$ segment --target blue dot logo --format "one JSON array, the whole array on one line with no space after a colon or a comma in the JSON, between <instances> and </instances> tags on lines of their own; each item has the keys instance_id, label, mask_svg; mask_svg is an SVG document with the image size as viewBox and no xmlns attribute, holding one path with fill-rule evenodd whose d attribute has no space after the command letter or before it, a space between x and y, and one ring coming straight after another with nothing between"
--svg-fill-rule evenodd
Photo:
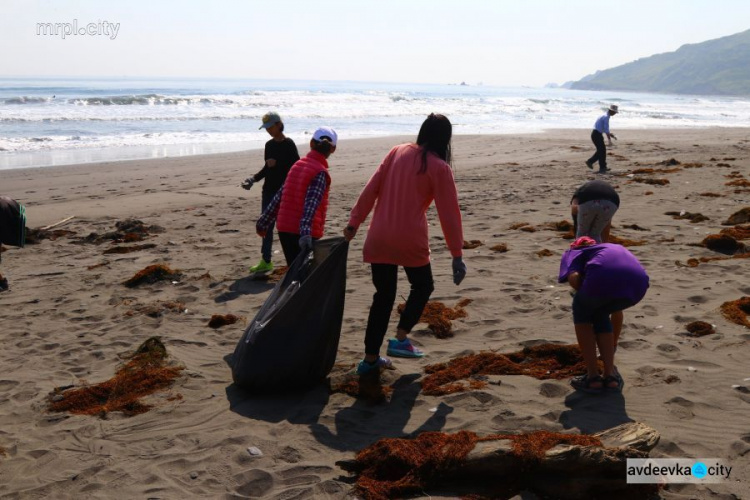
<instances>
[{"instance_id":1,"label":"blue dot logo","mask_svg":"<svg viewBox=\"0 0 750 500\"><path fill-rule=\"evenodd\" d=\"M704 463L698 462L692 466L691 471L692 476L696 477L696 478L700 479L704 478L707 474L707 469Z\"/></svg>"}]
</instances>

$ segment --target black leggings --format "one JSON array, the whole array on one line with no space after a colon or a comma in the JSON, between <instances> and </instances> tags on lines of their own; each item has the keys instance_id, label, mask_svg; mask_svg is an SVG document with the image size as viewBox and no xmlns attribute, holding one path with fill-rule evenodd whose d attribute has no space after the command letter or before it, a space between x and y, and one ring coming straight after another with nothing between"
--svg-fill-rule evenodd
<instances>
[{"instance_id":1,"label":"black leggings","mask_svg":"<svg viewBox=\"0 0 750 500\"><path fill-rule=\"evenodd\" d=\"M291 266L294 261L301 251L299 245L300 235L295 233L279 232L279 238L285 258L287 266ZM312 238L314 242L320 238Z\"/></svg>"},{"instance_id":2,"label":"black leggings","mask_svg":"<svg viewBox=\"0 0 750 500\"><path fill-rule=\"evenodd\" d=\"M299 242L300 236L299 234L284 232L279 232L278 235L287 264L287 266L291 266L292 262L296 259L300 252Z\"/></svg>"},{"instance_id":3,"label":"black leggings","mask_svg":"<svg viewBox=\"0 0 750 500\"><path fill-rule=\"evenodd\" d=\"M606 170L606 165L607 157L606 148L603 136L604 135L596 130L592 130L591 138L596 148L596 152L588 161L589 164L594 164L598 159L600 171Z\"/></svg>"},{"instance_id":4,"label":"black leggings","mask_svg":"<svg viewBox=\"0 0 750 500\"><path fill-rule=\"evenodd\" d=\"M371 264L373 283L376 289L369 314L365 340L365 354L370 355L378 355L387 330L397 291L398 266L390 264ZM420 267L404 267L408 279L411 285L411 290L399 322L398 327L408 332L416 325L434 289L431 264Z\"/></svg>"}]
</instances>

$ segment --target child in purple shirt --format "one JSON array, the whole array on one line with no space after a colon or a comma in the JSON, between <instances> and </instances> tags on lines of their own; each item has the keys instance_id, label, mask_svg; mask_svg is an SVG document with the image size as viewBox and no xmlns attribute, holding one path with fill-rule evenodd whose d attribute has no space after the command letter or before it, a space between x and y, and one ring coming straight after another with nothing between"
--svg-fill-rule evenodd
<instances>
[{"instance_id":1,"label":"child in purple shirt","mask_svg":"<svg viewBox=\"0 0 750 500\"><path fill-rule=\"evenodd\" d=\"M590 237L581 237L572 244L570 249L563 254L560 266L559 283L567 282L577 291L573 300L573 318L576 335L587 369L587 374L574 378L570 384L577 390L595 393L606 389L621 390L624 383L614 367L614 352L613 331L610 314L631 307L639 302L644 297L649 285L649 278L637 258L623 246L609 243L598 244ZM596 354L597 345L604 365L604 376L599 375Z\"/></svg>"}]
</instances>

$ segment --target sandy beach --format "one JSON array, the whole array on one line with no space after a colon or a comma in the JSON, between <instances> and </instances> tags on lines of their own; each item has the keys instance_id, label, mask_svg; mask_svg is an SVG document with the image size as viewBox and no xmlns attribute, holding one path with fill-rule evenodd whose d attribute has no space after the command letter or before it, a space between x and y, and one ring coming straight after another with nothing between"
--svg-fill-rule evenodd
<instances>
[{"instance_id":1,"label":"sandy beach","mask_svg":"<svg viewBox=\"0 0 750 500\"><path fill-rule=\"evenodd\" d=\"M344 498L352 491L345 472L335 465L383 437L402 437L428 430L470 430L479 434L541 430L592 433L632 420L648 424L662 434L652 457L721 458L734 467L729 482L706 485L671 485L660 494L665 498L750 498L750 329L725 320L720 305L750 295L750 267L747 259L715 260L690 267L688 259L725 256L698 245L708 234L718 234L729 216L750 204L750 189L730 182L750 178L750 129L712 129L618 130L619 141L610 150L608 179L623 200L612 224L615 236L644 242L630 248L650 274L651 286L643 302L628 311L615 362L625 380L624 394L599 397L575 393L566 381L544 381L522 376L501 376L501 384L441 397L422 395L419 380L426 365L485 350L507 352L543 342L575 343L568 287L557 283L559 259L570 243L544 225L570 219L569 199L577 186L597 176L583 164L594 150L586 130L556 130L534 135L458 136L453 140L454 164L466 240L479 240L483 244L464 253L469 275L459 287L452 284L450 262L434 208L430 209L432 259L436 285L432 298L450 305L468 298L467 317L455 321L453 338L438 339L421 323L412 334L413 342L429 354L422 360L394 360L401 382L388 402L375 405L319 387L303 393L257 397L234 386L227 359L273 285L248 279L248 268L259 260L261 242L253 229L260 210L260 186L244 192L238 185L261 165L262 151L1 171L0 193L26 204L30 229L76 216L58 228L71 233L3 253L0 272L9 279L10 291L0 293L0 495L4 498ZM130 418L114 411L104 418L47 411L48 395L57 387L100 382L111 377L126 355L151 336L161 336L172 361L185 367L172 388L149 398L152 410ZM413 137L342 141L329 161L332 180L326 234L340 235L360 190L390 148ZM353 366L362 356L367 314L373 292L369 267L361 262L365 225L349 250L346 307L337 363ZM160 228L139 244L155 245L127 254L103 254L112 244L85 237L114 231L117 222L133 218ZM165 264L182 272L182 278L129 289L121 283L151 264ZM686 335L686 324L698 320L714 324L716 333L698 338ZM234 314L243 320L214 330L207 325L213 314ZM666 212L702 214L707 220L675 219ZM143 312L168 302L183 306L150 315ZM402 271L398 296L408 294L408 284ZM273 247L277 264L284 260L277 240ZM489 249L506 243L505 254ZM647 167L656 173L629 175ZM637 182L665 178L668 184ZM451 498L437 490L431 498Z\"/></svg>"}]
</instances>

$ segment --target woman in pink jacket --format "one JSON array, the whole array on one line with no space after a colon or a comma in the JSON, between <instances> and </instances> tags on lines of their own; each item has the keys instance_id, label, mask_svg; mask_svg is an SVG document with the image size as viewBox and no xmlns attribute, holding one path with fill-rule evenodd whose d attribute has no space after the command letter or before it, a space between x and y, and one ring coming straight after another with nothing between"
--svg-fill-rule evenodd
<instances>
[{"instance_id":1,"label":"woman in pink jacket","mask_svg":"<svg viewBox=\"0 0 750 500\"><path fill-rule=\"evenodd\" d=\"M410 143L397 146L390 151L364 188L351 212L348 225L344 231L345 238L350 241L374 207L374 211L364 245L364 261L371 264L373 282L376 289L369 315L365 341L365 358L358 364L357 373L362 375L376 369L391 367L391 361L378 355L386 333L397 290L398 266L403 266L411 286L411 290L399 322L396 337L388 342L387 355L413 358L425 355L413 346L407 336L418 321L434 288L430 260L426 212L434 199L447 245L453 258L453 279L457 286L467 273L462 258L463 234L456 187L450 164L452 127L450 122L444 115L430 114L421 126L416 144Z\"/></svg>"}]
</instances>

